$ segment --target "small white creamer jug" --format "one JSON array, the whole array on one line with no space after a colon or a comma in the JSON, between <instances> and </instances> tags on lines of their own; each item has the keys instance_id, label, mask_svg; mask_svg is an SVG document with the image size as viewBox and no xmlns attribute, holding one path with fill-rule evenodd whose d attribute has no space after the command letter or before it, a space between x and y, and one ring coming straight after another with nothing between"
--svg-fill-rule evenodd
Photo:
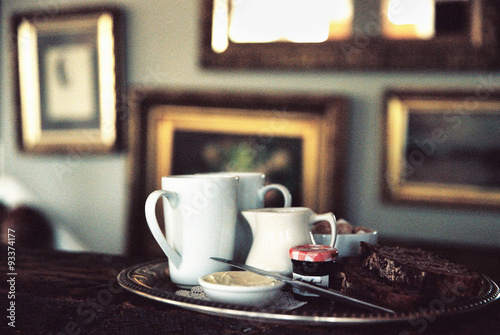
<instances>
[{"instance_id":1,"label":"small white creamer jug","mask_svg":"<svg viewBox=\"0 0 500 335\"><path fill-rule=\"evenodd\" d=\"M328 221L331 227L332 232L330 245L335 245L336 235L336 221L335 217L332 213L318 214L314 213L311 209L304 207L290 207L286 208L266 208L243 211L242 214L248 222L252 231L253 241L250 251L245 264L269 271L278 272L289 277L292 273L292 265L289 255L289 249L298 245L316 243L311 232L314 223L321 221Z\"/></svg>"}]
</instances>

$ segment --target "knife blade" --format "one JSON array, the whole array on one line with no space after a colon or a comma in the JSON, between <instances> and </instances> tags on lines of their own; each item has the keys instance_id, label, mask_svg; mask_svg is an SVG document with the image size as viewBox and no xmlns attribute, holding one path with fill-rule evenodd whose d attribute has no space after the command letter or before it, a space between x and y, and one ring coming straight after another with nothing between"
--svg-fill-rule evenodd
<instances>
[{"instance_id":1,"label":"knife blade","mask_svg":"<svg viewBox=\"0 0 500 335\"><path fill-rule=\"evenodd\" d=\"M328 289L311 283L295 280L281 274L261 269L234 261L217 257L210 257L210 259L228 264L234 267L265 276L271 277L290 285L293 287L308 291L330 299L340 301L356 306L387 313L396 314L393 310L383 307L361 300L348 296L338 291L332 289Z\"/></svg>"}]
</instances>

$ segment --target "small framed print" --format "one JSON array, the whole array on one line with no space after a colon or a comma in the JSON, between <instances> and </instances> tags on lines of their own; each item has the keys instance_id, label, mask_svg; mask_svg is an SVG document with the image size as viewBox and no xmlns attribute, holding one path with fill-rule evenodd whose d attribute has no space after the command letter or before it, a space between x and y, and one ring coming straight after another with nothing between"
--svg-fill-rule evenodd
<instances>
[{"instance_id":1,"label":"small framed print","mask_svg":"<svg viewBox=\"0 0 500 335\"><path fill-rule=\"evenodd\" d=\"M454 206L462 208L471 206L499 210L500 203L500 96L491 92L425 92L391 91L386 95L384 194L386 199L399 202Z\"/></svg>"},{"instance_id":2,"label":"small framed print","mask_svg":"<svg viewBox=\"0 0 500 335\"><path fill-rule=\"evenodd\" d=\"M36 12L13 15L13 24L15 45L17 90L20 137L20 146L23 151L41 153L68 152L90 153L114 151L121 148L121 135L117 107L125 106L119 102L123 94L123 27L121 10L115 8L89 8L89 9L52 12Z\"/></svg>"}]
</instances>

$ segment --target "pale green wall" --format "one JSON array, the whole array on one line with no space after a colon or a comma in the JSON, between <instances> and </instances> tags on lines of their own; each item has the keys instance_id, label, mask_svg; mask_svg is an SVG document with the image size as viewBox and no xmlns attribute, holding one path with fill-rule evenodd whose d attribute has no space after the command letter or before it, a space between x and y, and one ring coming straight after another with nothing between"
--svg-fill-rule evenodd
<instances>
[{"instance_id":1,"label":"pale green wall","mask_svg":"<svg viewBox=\"0 0 500 335\"><path fill-rule=\"evenodd\" d=\"M128 86L191 88L208 90L217 89L258 92L282 92L293 93L316 92L347 95L352 101L350 138L347 175L347 219L358 225L374 227L384 236L397 237L407 236L418 239L434 240L490 246L500 246L500 215L494 212L385 205L380 200L380 173L382 160L381 123L382 95L386 87L438 89L469 88L473 90L486 84L494 86L497 91L500 87L500 73L391 72L279 71L211 71L200 68L198 61L199 28L198 23L200 1L172 0L123 0L114 2L122 5L127 14L127 55ZM15 145L15 116L13 103L11 57L6 30L8 20L13 10L29 9L40 6L55 8L60 5L103 4L103 1L16 0L4 2L2 15L1 100L1 132L6 164L6 172L30 187L58 225L69 227L91 250L118 253L123 251L127 213L127 154L88 157L68 156L30 156L17 151Z\"/></svg>"}]
</instances>

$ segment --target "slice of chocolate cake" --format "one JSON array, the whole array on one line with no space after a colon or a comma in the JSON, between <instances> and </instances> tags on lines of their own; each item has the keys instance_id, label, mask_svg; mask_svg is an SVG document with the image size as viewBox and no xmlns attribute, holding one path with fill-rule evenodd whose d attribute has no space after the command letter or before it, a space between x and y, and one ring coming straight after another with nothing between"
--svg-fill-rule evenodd
<instances>
[{"instance_id":1,"label":"slice of chocolate cake","mask_svg":"<svg viewBox=\"0 0 500 335\"><path fill-rule=\"evenodd\" d=\"M362 300L367 301L398 311L407 311L416 309L426 303L427 297L417 290L406 287L399 284L390 282L367 269L362 267L362 260L358 257L348 257L343 259L339 273L340 280L338 289L345 294Z\"/></svg>"},{"instance_id":2,"label":"slice of chocolate cake","mask_svg":"<svg viewBox=\"0 0 500 335\"><path fill-rule=\"evenodd\" d=\"M482 280L480 274L470 270L464 266L453 263L432 253L418 249L373 245L361 241L360 246L360 253L363 260L362 266L390 282L399 284L407 288L410 288L428 296L437 298L442 297L464 299L475 297L479 294L481 287Z\"/></svg>"}]
</instances>

